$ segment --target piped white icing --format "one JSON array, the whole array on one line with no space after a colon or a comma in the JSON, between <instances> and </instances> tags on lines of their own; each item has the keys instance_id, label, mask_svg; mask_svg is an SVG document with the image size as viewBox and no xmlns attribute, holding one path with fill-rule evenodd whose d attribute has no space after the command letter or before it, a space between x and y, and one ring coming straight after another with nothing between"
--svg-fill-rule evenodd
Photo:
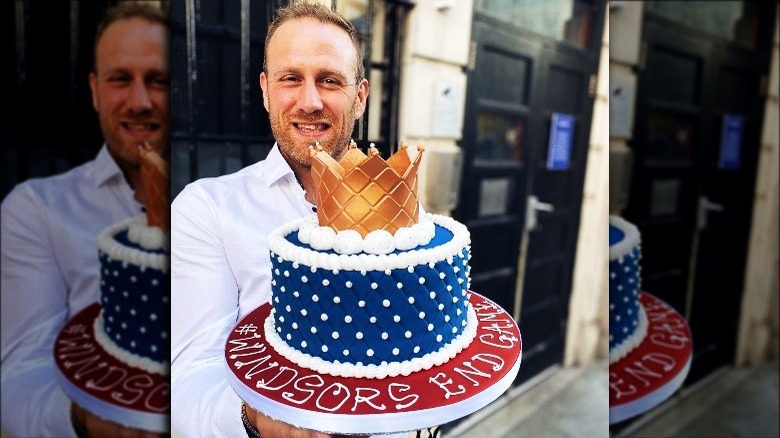
<instances>
[{"instance_id":1,"label":"piped white icing","mask_svg":"<svg viewBox=\"0 0 780 438\"><path fill-rule=\"evenodd\" d=\"M640 304L638 314L638 324L634 333L629 337L625 339L618 345L609 350L609 364L616 362L624 357L640 344L647 334L648 322L646 314L643 307Z\"/></svg>"},{"instance_id":2,"label":"piped white icing","mask_svg":"<svg viewBox=\"0 0 780 438\"><path fill-rule=\"evenodd\" d=\"M636 226L621 218L616 216L609 216L609 224L619 229L624 233L624 238L619 242L609 247L609 259L610 261L618 259L630 254L633 249L641 244L641 237L639 231Z\"/></svg>"},{"instance_id":3,"label":"piped white icing","mask_svg":"<svg viewBox=\"0 0 780 438\"><path fill-rule=\"evenodd\" d=\"M452 218L445 216L427 213L420 216L420 222L411 228L412 232L417 225L422 230L418 242L424 246L433 238L429 236L431 230L435 231L435 223L453 232L453 237L450 241L432 248L412 250L398 254L340 254L326 253L295 245L286 239L287 235L297 230L299 240L304 243L311 243L317 226L311 222L316 219L316 215L308 216L279 227L268 235L268 248L283 260L294 260L300 264L329 270L374 271L384 271L388 269L401 269L427 263L431 260L440 260L451 259L455 255L461 255L461 250L470 245L470 236L466 227Z\"/></svg>"},{"instance_id":4,"label":"piped white icing","mask_svg":"<svg viewBox=\"0 0 780 438\"><path fill-rule=\"evenodd\" d=\"M279 353L300 366L322 374L326 374L338 377L357 378L372 378L381 379L400 375L407 376L411 373L441 365L453 358L470 344L476 335L478 324L476 313L472 306L468 303L467 323L464 331L451 342L434 352L429 353L423 356L400 362L394 362L378 365L360 365L352 363L329 362L302 352L292 347L282 340L276 332L273 315L267 317L264 324L264 332L269 344ZM407 331L406 339L411 338L411 333Z\"/></svg>"},{"instance_id":5,"label":"piped white icing","mask_svg":"<svg viewBox=\"0 0 780 438\"><path fill-rule=\"evenodd\" d=\"M109 226L100 233L97 239L98 249L106 254L112 259L136 265L142 268L152 268L167 272L169 261L169 241L165 235L158 235L159 227L148 227L145 215L140 215ZM126 246L116 241L114 236L128 228L128 239L137 244L147 249L163 249L167 254L157 254ZM145 246L154 244L158 246ZM132 231L133 236L129 235Z\"/></svg>"},{"instance_id":6,"label":"piped white icing","mask_svg":"<svg viewBox=\"0 0 780 438\"><path fill-rule=\"evenodd\" d=\"M96 342L101 345L104 350L113 357L130 366L141 369L147 372L166 376L170 374L170 364L166 361L161 363L151 360L150 358L139 356L121 348L117 345L106 335L102 321L103 317L102 313L95 319L93 328Z\"/></svg>"},{"instance_id":7,"label":"piped white icing","mask_svg":"<svg viewBox=\"0 0 780 438\"><path fill-rule=\"evenodd\" d=\"M427 215L422 215L419 219L418 223L410 227L401 227L393 234L385 230L377 230L370 232L364 239L356 230L343 230L336 233L333 229L327 226L318 226L317 214L312 214L300 220L298 228L298 238L302 243L310 245L314 249L321 251L332 250L339 254L348 255L364 252L370 254L389 254L396 250L407 250L426 245L435 237L435 226Z\"/></svg>"}]
</instances>

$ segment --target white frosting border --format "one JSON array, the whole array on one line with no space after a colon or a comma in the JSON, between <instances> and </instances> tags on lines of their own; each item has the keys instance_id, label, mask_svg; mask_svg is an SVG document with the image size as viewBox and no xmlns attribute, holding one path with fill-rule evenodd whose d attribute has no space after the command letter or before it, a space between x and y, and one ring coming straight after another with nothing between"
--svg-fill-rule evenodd
<instances>
[{"instance_id":1,"label":"white frosting border","mask_svg":"<svg viewBox=\"0 0 780 438\"><path fill-rule=\"evenodd\" d=\"M619 361L621 359L638 346L642 342L646 335L648 327L648 320L643 306L640 303L638 314L638 325L634 333L618 345L609 350L609 364Z\"/></svg>"},{"instance_id":2,"label":"white frosting border","mask_svg":"<svg viewBox=\"0 0 780 438\"><path fill-rule=\"evenodd\" d=\"M322 374L326 374L338 377L355 378L369 378L382 379L400 375L407 376L412 373L438 366L453 358L470 344L476 335L478 324L476 312L469 302L467 314L468 321L465 330L451 342L438 350L410 360L380 364L358 365L351 363L329 362L302 352L290 346L278 336L275 330L274 317L272 312L266 319L264 325L265 336L268 342L278 353L300 366Z\"/></svg>"},{"instance_id":3,"label":"white frosting border","mask_svg":"<svg viewBox=\"0 0 780 438\"><path fill-rule=\"evenodd\" d=\"M453 238L447 243L429 249L415 249L399 254L328 254L295 245L286 240L285 236L299 229L302 224L309 219L305 217L278 227L269 234L267 241L269 249L284 260L292 260L308 266L330 270L373 271L383 271L389 269L404 269L408 267L427 263L431 260L442 260L450 258L470 245L470 235L466 226L447 216L426 213L422 215L432 222L447 229L453 233Z\"/></svg>"},{"instance_id":4,"label":"white frosting border","mask_svg":"<svg viewBox=\"0 0 780 438\"><path fill-rule=\"evenodd\" d=\"M388 254L393 252L397 249L402 250L409 250L419 246L427 245L435 236L435 227L432 221L425 215L421 216L418 222L410 227L400 227L394 234L384 230L374 230L364 237L354 230L344 230L336 232L328 226L319 226L317 214L313 214L306 217L300 225L298 237L299 241L310 246L316 250L323 251L333 250L339 254L349 255L364 252L370 254Z\"/></svg>"},{"instance_id":5,"label":"white frosting border","mask_svg":"<svg viewBox=\"0 0 780 438\"><path fill-rule=\"evenodd\" d=\"M161 362L154 361L149 358L137 355L121 348L110 339L105 332L102 320L103 316L102 308L100 314L95 319L93 328L95 340L107 353L126 364L132 367L138 368L150 373L166 376L170 374L170 365L167 361Z\"/></svg>"},{"instance_id":6,"label":"white frosting border","mask_svg":"<svg viewBox=\"0 0 780 438\"><path fill-rule=\"evenodd\" d=\"M610 261L618 259L630 254L633 248L639 246L641 242L641 238L640 233L637 227L629 222L617 216L611 215L609 218L609 224L614 226L623 231L625 235L623 240L613 245L609 245L609 259Z\"/></svg>"},{"instance_id":7,"label":"white frosting border","mask_svg":"<svg viewBox=\"0 0 780 438\"><path fill-rule=\"evenodd\" d=\"M159 228L147 226L146 215L140 215L119 222L108 227L101 232L97 239L98 249L105 253L112 259L136 265L142 268L151 268L167 272L169 263L169 242L166 235ZM163 249L166 254L154 254L137 249L126 247L115 240L114 235L128 228L128 239L147 249Z\"/></svg>"}]
</instances>

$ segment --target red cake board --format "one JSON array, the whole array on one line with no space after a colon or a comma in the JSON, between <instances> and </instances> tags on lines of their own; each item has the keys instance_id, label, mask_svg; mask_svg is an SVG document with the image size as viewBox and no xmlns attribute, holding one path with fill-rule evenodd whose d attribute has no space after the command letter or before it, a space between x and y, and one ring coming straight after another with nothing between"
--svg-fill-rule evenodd
<instances>
[{"instance_id":1,"label":"red cake board","mask_svg":"<svg viewBox=\"0 0 780 438\"><path fill-rule=\"evenodd\" d=\"M57 376L64 391L71 400L96 416L127 427L161 433L170 433L169 415L170 397L169 377L132 367L120 361L107 352L95 339L93 324L101 309L100 303L94 303L77 314L61 330L55 342L54 355L58 371Z\"/></svg>"},{"instance_id":2,"label":"red cake board","mask_svg":"<svg viewBox=\"0 0 780 438\"><path fill-rule=\"evenodd\" d=\"M690 367L692 354L692 337L686 321L681 315L665 302L646 292L641 292L639 301L646 313L648 321L647 334L640 345L623 358L609 366L609 378L610 424L615 424L650 410L668 398L681 386L687 375Z\"/></svg>"},{"instance_id":3,"label":"red cake board","mask_svg":"<svg viewBox=\"0 0 780 438\"><path fill-rule=\"evenodd\" d=\"M271 303L264 304L242 319L228 337L225 354L229 382L238 395L250 406L270 417L297 427L323 432L345 434L379 434L404 432L440 425L468 415L491 403L510 387L519 370L522 348L519 329L510 315L499 306L483 296L471 292L469 299L476 312L478 323L477 335L468 347L444 364L414 373L381 379L337 377L319 373L301 367L282 356L265 341L264 322L270 313Z\"/></svg>"}]
</instances>

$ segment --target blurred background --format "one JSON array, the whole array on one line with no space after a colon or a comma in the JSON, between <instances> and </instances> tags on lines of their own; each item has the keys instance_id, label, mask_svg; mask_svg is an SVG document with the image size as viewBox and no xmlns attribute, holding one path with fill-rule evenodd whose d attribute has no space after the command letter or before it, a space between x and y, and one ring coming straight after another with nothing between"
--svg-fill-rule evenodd
<instances>
[{"instance_id":1,"label":"blurred background","mask_svg":"<svg viewBox=\"0 0 780 438\"><path fill-rule=\"evenodd\" d=\"M609 61L610 141L609 211L636 224L642 235L642 288L673 306L687 320L692 332L693 360L681 390L655 410L611 427L614 436L778 436L778 379L778 229L778 3L774 1L728 1L708 2L656 1L634 2L614 1L609 3L610 39Z\"/></svg>"}]
</instances>

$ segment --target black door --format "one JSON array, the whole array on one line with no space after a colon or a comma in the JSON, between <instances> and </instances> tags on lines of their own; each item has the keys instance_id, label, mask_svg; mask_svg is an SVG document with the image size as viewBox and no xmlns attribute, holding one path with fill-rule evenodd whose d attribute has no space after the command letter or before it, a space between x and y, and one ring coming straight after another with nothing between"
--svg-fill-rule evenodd
<instances>
[{"instance_id":1,"label":"black door","mask_svg":"<svg viewBox=\"0 0 780 438\"><path fill-rule=\"evenodd\" d=\"M574 43L558 41L518 27L486 11L476 11L473 28L472 63L469 72L462 146L465 162L460 204L454 215L468 226L472 240L472 289L494 300L517 318L523 337L523 365L515 383L523 382L549 366L562 361L575 254L596 72L600 43L604 2L577 2L569 26L578 30ZM559 140L564 137L565 165L550 164L548 146L553 130ZM566 128L564 133L551 127Z\"/></svg>"},{"instance_id":2,"label":"black door","mask_svg":"<svg viewBox=\"0 0 780 438\"><path fill-rule=\"evenodd\" d=\"M753 23L741 22L754 35L753 46L717 37L669 20L651 10L645 12L643 42L646 62L638 75L637 109L632 147L636 155L630 199L624 215L639 226L643 242L643 289L668 302L686 316L693 333L693 363L685 385L690 385L717 368L734 360L753 200L753 194L763 115L762 79L768 71L769 47L773 23L759 20L761 16L774 17L775 3L747 5L758 8L752 12L746 7L745 14L756 19Z\"/></svg>"}]
</instances>

